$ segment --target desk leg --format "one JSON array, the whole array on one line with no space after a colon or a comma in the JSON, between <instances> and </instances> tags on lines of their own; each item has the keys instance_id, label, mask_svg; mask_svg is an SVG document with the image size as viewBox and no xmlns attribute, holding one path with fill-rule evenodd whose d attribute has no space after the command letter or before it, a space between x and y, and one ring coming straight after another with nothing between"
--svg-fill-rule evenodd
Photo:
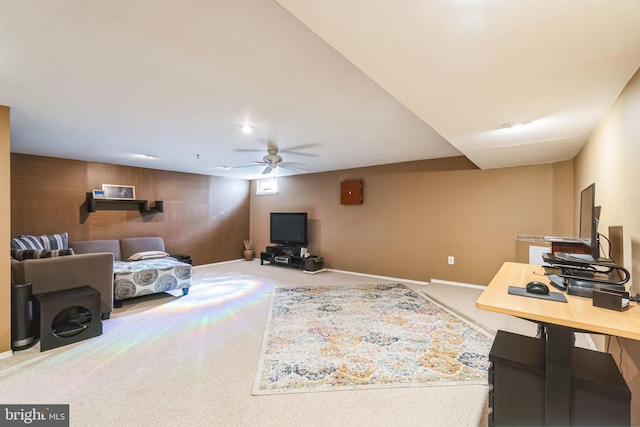
<instances>
[{"instance_id":1,"label":"desk leg","mask_svg":"<svg viewBox=\"0 0 640 427\"><path fill-rule=\"evenodd\" d=\"M571 374L572 356L575 340L575 335L572 329L557 325L551 324L547 324L545 391L545 425L569 425L571 412Z\"/></svg>"}]
</instances>

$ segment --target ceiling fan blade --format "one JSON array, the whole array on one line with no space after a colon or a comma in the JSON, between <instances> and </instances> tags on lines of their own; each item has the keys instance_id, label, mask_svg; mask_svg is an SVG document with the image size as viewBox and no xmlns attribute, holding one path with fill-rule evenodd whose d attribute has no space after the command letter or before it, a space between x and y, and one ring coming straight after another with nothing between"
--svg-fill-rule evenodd
<instances>
[{"instance_id":1,"label":"ceiling fan blade","mask_svg":"<svg viewBox=\"0 0 640 427\"><path fill-rule=\"evenodd\" d=\"M297 162L283 162L277 166L291 170L301 171L305 172L307 171L306 167L307 165L303 163Z\"/></svg>"},{"instance_id":2,"label":"ceiling fan blade","mask_svg":"<svg viewBox=\"0 0 640 427\"><path fill-rule=\"evenodd\" d=\"M240 166L236 166L226 167L224 168L231 169L235 169L242 168L253 167L257 165L242 165Z\"/></svg>"},{"instance_id":3,"label":"ceiling fan blade","mask_svg":"<svg viewBox=\"0 0 640 427\"><path fill-rule=\"evenodd\" d=\"M243 165L237 166L233 166L229 167L229 169L233 169L250 167L261 166L266 164L265 162L261 161L251 161L255 164Z\"/></svg>"},{"instance_id":4,"label":"ceiling fan blade","mask_svg":"<svg viewBox=\"0 0 640 427\"><path fill-rule=\"evenodd\" d=\"M299 150L304 149L311 148L321 145L317 143L308 143L310 144L305 144L291 147L281 150L281 153L289 153L298 155L302 156L315 157L319 156L317 154L300 152Z\"/></svg>"},{"instance_id":5,"label":"ceiling fan blade","mask_svg":"<svg viewBox=\"0 0 640 427\"><path fill-rule=\"evenodd\" d=\"M270 165L269 165L263 170L262 174L266 174L270 173L273 169L274 168Z\"/></svg>"}]
</instances>

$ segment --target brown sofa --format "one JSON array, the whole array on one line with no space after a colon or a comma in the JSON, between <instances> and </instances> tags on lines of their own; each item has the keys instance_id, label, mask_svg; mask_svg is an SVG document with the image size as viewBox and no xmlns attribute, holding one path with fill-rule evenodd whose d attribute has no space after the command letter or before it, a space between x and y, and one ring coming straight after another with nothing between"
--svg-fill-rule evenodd
<instances>
[{"instance_id":1,"label":"brown sofa","mask_svg":"<svg viewBox=\"0 0 640 427\"><path fill-rule=\"evenodd\" d=\"M12 283L31 283L33 293L35 294L74 288L89 285L100 293L101 301L101 314L103 319L108 319L113 308L113 273L114 257L112 253L102 252L103 253L82 254L36 259L26 259L19 261L11 258Z\"/></svg>"}]
</instances>

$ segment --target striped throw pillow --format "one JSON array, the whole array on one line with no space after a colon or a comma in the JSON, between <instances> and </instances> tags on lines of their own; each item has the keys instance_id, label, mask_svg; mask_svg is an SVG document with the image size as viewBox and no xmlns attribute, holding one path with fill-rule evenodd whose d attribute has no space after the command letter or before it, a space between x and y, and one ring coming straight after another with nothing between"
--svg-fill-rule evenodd
<instances>
[{"instance_id":1,"label":"striped throw pillow","mask_svg":"<svg viewBox=\"0 0 640 427\"><path fill-rule=\"evenodd\" d=\"M44 249L11 249L11 256L16 260L20 261L28 259L34 259L49 258L70 255L74 255L73 249L67 249L50 250Z\"/></svg>"},{"instance_id":2,"label":"striped throw pillow","mask_svg":"<svg viewBox=\"0 0 640 427\"><path fill-rule=\"evenodd\" d=\"M14 238L11 239L11 248L14 249L32 250L45 249L42 243L40 236L32 236L27 235Z\"/></svg>"},{"instance_id":3,"label":"striped throw pillow","mask_svg":"<svg viewBox=\"0 0 640 427\"><path fill-rule=\"evenodd\" d=\"M57 249L68 249L68 233L63 233L48 235L39 236L42 242L43 248L46 249L56 250Z\"/></svg>"}]
</instances>

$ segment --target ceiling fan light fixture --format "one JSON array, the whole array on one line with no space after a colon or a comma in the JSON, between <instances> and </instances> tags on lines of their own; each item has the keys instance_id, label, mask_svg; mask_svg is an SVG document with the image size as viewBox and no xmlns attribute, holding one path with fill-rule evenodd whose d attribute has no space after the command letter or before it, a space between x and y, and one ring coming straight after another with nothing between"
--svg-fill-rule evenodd
<instances>
[{"instance_id":1,"label":"ceiling fan light fixture","mask_svg":"<svg viewBox=\"0 0 640 427\"><path fill-rule=\"evenodd\" d=\"M502 128L511 129L517 129L522 127L529 123L528 122L522 121L511 121L513 122L508 122L502 125Z\"/></svg>"}]
</instances>

